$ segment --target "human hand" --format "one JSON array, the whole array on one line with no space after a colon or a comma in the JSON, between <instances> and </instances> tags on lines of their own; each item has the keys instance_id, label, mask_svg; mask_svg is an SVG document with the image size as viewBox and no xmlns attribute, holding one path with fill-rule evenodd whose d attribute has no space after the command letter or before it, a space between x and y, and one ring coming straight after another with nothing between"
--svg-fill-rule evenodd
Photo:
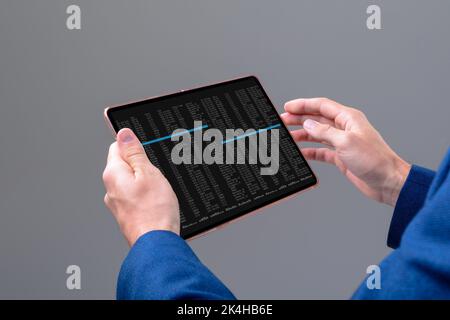
<instances>
[{"instance_id":1,"label":"human hand","mask_svg":"<svg viewBox=\"0 0 450 320\"><path fill-rule=\"evenodd\" d=\"M131 129L125 128L117 133L117 142L111 143L106 167L103 173L103 179L106 190L106 194L104 198L105 203L117 221L121 231L131 247L141 235L153 230L165 230L180 234L180 217L178 200L170 184L158 168L151 164L140 142Z\"/></svg>"},{"instance_id":2,"label":"human hand","mask_svg":"<svg viewBox=\"0 0 450 320\"><path fill-rule=\"evenodd\" d=\"M401 189L412 166L398 156L387 144L361 111L356 109L344 106L334 101L324 98L314 98L312 99L298 99L287 102L284 107L286 112L281 115L283 122L287 125L302 125L304 128L290 131L295 141L299 142L303 141L318 142L333 148L303 148L302 153L307 159L321 161L336 165L345 176L366 196L380 202L395 206Z\"/></svg>"}]
</instances>

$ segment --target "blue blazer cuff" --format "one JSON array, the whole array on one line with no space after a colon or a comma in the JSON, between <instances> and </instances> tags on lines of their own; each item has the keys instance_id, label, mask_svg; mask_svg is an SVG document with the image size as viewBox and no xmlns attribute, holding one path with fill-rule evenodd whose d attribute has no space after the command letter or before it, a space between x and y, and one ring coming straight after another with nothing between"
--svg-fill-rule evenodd
<instances>
[{"instance_id":1,"label":"blue blazer cuff","mask_svg":"<svg viewBox=\"0 0 450 320\"><path fill-rule=\"evenodd\" d=\"M413 165L398 198L391 222L388 234L387 243L388 246L394 249L398 248L400 244L402 236L406 228L422 207L426 199L427 194L435 175L434 171L415 165Z\"/></svg>"},{"instance_id":2,"label":"blue blazer cuff","mask_svg":"<svg viewBox=\"0 0 450 320\"><path fill-rule=\"evenodd\" d=\"M180 237L171 231L151 231L141 236L132 247L121 267L117 288L117 299L153 299L157 300L174 299L236 299L233 295L217 277L205 266L200 261L186 242Z\"/></svg>"}]
</instances>

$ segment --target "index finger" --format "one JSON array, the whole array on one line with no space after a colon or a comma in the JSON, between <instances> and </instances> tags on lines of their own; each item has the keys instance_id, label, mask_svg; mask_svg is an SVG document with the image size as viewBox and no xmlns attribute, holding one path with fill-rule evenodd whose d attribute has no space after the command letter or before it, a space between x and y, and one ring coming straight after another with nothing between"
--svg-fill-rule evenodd
<instances>
[{"instance_id":1,"label":"index finger","mask_svg":"<svg viewBox=\"0 0 450 320\"><path fill-rule=\"evenodd\" d=\"M310 99L298 99L292 100L286 103L284 107L287 112L294 114L312 114L321 115L331 120L335 120L335 119L341 112L345 111L345 107L334 101L324 98L312 98Z\"/></svg>"}]
</instances>

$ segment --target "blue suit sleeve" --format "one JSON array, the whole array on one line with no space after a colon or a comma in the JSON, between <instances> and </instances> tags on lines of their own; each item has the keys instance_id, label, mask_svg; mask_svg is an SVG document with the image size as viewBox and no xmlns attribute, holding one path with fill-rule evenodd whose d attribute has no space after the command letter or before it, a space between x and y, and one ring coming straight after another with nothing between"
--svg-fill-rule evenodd
<instances>
[{"instance_id":1,"label":"blue suit sleeve","mask_svg":"<svg viewBox=\"0 0 450 320\"><path fill-rule=\"evenodd\" d=\"M397 249L390 254L380 265L381 288L369 290L365 280L354 295L353 299L450 299L450 173L450 149L445 159L441 165L432 182L425 197L417 195L420 199L409 199L413 209L417 208L419 202L424 203L417 213L413 214L405 224L405 230L398 235L401 240Z\"/></svg>"},{"instance_id":2,"label":"blue suit sleeve","mask_svg":"<svg viewBox=\"0 0 450 320\"><path fill-rule=\"evenodd\" d=\"M117 299L153 299L157 300L170 299L220 299L224 300L235 299L234 295L225 287L223 283L208 270L200 261L185 241L173 232L165 231L152 231L140 237L131 249L123 263L119 275L117 289Z\"/></svg>"},{"instance_id":3,"label":"blue suit sleeve","mask_svg":"<svg viewBox=\"0 0 450 320\"><path fill-rule=\"evenodd\" d=\"M425 201L427 193L435 175L435 172L428 169L413 165L398 198L391 222L387 242L388 246L395 249L400 245L401 238L406 228L410 222L416 215L422 207Z\"/></svg>"}]
</instances>

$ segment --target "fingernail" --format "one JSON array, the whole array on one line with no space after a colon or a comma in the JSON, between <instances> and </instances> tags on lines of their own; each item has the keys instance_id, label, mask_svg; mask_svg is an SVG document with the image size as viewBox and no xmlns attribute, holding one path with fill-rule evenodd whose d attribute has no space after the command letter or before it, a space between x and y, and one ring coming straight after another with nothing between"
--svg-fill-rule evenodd
<instances>
[{"instance_id":1,"label":"fingernail","mask_svg":"<svg viewBox=\"0 0 450 320\"><path fill-rule=\"evenodd\" d=\"M313 129L317 126L318 122L314 120L310 119L308 119L304 121L303 127L307 129Z\"/></svg>"},{"instance_id":2,"label":"fingernail","mask_svg":"<svg viewBox=\"0 0 450 320\"><path fill-rule=\"evenodd\" d=\"M125 132L123 132L120 134L120 138L121 142L125 143L129 143L129 142L133 141L134 138L130 130L125 130Z\"/></svg>"}]
</instances>

